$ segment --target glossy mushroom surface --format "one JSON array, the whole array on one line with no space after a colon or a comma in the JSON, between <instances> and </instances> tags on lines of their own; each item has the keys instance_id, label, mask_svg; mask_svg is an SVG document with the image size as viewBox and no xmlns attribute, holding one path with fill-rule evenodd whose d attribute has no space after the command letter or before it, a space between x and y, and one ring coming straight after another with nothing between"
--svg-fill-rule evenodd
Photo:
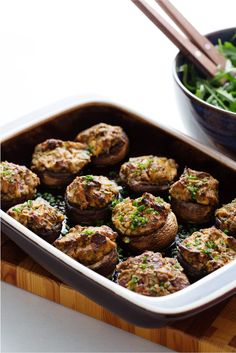
<instances>
[{"instance_id":1,"label":"glossy mushroom surface","mask_svg":"<svg viewBox=\"0 0 236 353\"><path fill-rule=\"evenodd\" d=\"M112 274L118 261L117 246L115 242L117 235L109 226L91 227L93 226L83 227L77 224L75 227L70 229L69 233L54 242L54 246L69 256L91 269L105 276Z\"/></svg>"},{"instance_id":2,"label":"glossy mushroom surface","mask_svg":"<svg viewBox=\"0 0 236 353\"><path fill-rule=\"evenodd\" d=\"M192 223L198 224L205 223L209 222L212 218L214 214L215 209L218 203L218 181L209 174L205 172L197 171L193 170L189 168L185 168L185 169L179 180L177 181L170 187L171 203L172 208L178 219Z\"/></svg>"},{"instance_id":3,"label":"glossy mushroom surface","mask_svg":"<svg viewBox=\"0 0 236 353\"><path fill-rule=\"evenodd\" d=\"M198 230L182 241L178 243L178 259L188 275L194 279L198 279L218 269L236 258L236 239L230 236L228 236L220 230L214 227Z\"/></svg>"},{"instance_id":4,"label":"glossy mushroom surface","mask_svg":"<svg viewBox=\"0 0 236 353\"><path fill-rule=\"evenodd\" d=\"M137 293L149 296L164 296L178 291L188 286L189 282L183 271L183 269L177 260L173 258L163 258L161 253L156 253L149 251L147 251L138 256L129 258L125 261L117 266L118 276L118 283L123 286Z\"/></svg>"},{"instance_id":5,"label":"glossy mushroom surface","mask_svg":"<svg viewBox=\"0 0 236 353\"><path fill-rule=\"evenodd\" d=\"M73 224L90 224L96 221L106 219L111 213L110 207L113 200L116 200L119 196L119 191L120 187L113 181L103 176L86 175L84 176L76 177L72 183L67 186L65 197L67 213L69 218Z\"/></svg>"},{"instance_id":6,"label":"glossy mushroom surface","mask_svg":"<svg viewBox=\"0 0 236 353\"><path fill-rule=\"evenodd\" d=\"M41 143L36 146L34 152L32 159L32 165L31 169L40 177L42 184L46 185L50 187L61 187L69 184L81 171L91 160L89 152L86 145L81 143L70 141L64 141L56 139L49 139Z\"/></svg>"},{"instance_id":7,"label":"glossy mushroom surface","mask_svg":"<svg viewBox=\"0 0 236 353\"><path fill-rule=\"evenodd\" d=\"M173 159L169 159L165 157L159 157L151 155L142 156L130 158L128 162L124 163L121 167L119 175L122 182L130 187L131 190L138 193L142 193L147 192L154 193L163 192L169 189L169 188L177 174L178 165Z\"/></svg>"},{"instance_id":8,"label":"glossy mushroom surface","mask_svg":"<svg viewBox=\"0 0 236 353\"><path fill-rule=\"evenodd\" d=\"M62 227L62 223L64 219L64 215L56 208L51 206L48 202L41 198L37 198L36 200L29 200L25 203L16 205L8 210L7 213L16 220L45 240L51 243L59 237Z\"/></svg>"},{"instance_id":9,"label":"glossy mushroom surface","mask_svg":"<svg viewBox=\"0 0 236 353\"><path fill-rule=\"evenodd\" d=\"M215 214L216 220L216 226L226 233L227 234L236 237L236 198L229 203L224 205L220 208L216 210Z\"/></svg>"},{"instance_id":10,"label":"glossy mushroom surface","mask_svg":"<svg viewBox=\"0 0 236 353\"><path fill-rule=\"evenodd\" d=\"M40 182L38 176L26 167L5 161L0 163L1 186L1 202L3 209L7 209L19 203L24 202L35 197L36 189Z\"/></svg>"},{"instance_id":11,"label":"glossy mushroom surface","mask_svg":"<svg viewBox=\"0 0 236 353\"><path fill-rule=\"evenodd\" d=\"M76 141L87 144L89 150L93 156L92 161L93 164L99 167L102 167L116 164L117 163L124 159L128 151L129 143L128 138L123 129L119 126L114 126L103 123L99 123L79 133L76 137Z\"/></svg>"},{"instance_id":12,"label":"glossy mushroom surface","mask_svg":"<svg viewBox=\"0 0 236 353\"><path fill-rule=\"evenodd\" d=\"M170 205L161 198L145 192L141 197L134 199L127 198L120 202L113 208L112 217L112 221L119 234L119 237L123 244L132 251L136 253L140 253L146 250L158 251L167 247L174 241L178 228L177 220L174 214L171 210Z\"/></svg>"}]
</instances>

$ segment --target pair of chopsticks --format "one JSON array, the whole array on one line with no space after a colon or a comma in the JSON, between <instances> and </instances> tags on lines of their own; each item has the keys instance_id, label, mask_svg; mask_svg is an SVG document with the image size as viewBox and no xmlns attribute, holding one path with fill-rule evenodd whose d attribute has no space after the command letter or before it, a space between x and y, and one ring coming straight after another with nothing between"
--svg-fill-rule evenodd
<instances>
[{"instance_id":1,"label":"pair of chopsticks","mask_svg":"<svg viewBox=\"0 0 236 353\"><path fill-rule=\"evenodd\" d=\"M167 0L155 0L159 5L169 16L187 37L187 38L176 30L152 7L144 0L131 0L177 47L197 66L208 75L214 77L219 70L225 70L226 60L224 57L205 36L201 35L181 13Z\"/></svg>"}]
</instances>

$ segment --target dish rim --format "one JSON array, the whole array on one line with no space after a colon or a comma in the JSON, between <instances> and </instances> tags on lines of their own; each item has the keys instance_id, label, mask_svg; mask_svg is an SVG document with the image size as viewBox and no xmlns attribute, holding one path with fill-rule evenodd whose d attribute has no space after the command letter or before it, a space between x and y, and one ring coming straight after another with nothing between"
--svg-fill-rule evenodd
<instances>
[{"instance_id":1,"label":"dish rim","mask_svg":"<svg viewBox=\"0 0 236 353\"><path fill-rule=\"evenodd\" d=\"M132 304L156 314L165 315L171 317L176 317L196 311L200 308L207 306L218 299L236 291L236 280L232 274L236 269L236 260L235 260L198 281L188 287L170 295L161 297L148 297L131 291L119 285L91 270L71 258L45 241L1 210L0 214L4 222L14 228L25 237L32 241L35 245L43 249L70 267L79 272L93 281L111 291L118 296L128 301ZM140 120L148 122L189 144L207 154L212 158L236 171L236 162L216 151L198 142L182 133L164 126L158 123L154 120L132 110L120 104L117 104L110 100L102 98L87 98L69 97L67 100L60 101L53 105L33 113L36 117L32 122L32 114L28 114L18 120L18 125L10 123L4 126L3 141L5 141L16 135L33 128L46 122L55 119L64 113L85 107L89 105L103 105L122 110L128 114L136 116ZM208 289L208 294L206 295L207 286L204 285L209 282L217 283L217 279L226 279L226 283L216 290ZM23 120L29 120L21 124ZM178 305L176 307L176 301L178 301ZM180 305L181 301L185 303Z\"/></svg>"}]
</instances>

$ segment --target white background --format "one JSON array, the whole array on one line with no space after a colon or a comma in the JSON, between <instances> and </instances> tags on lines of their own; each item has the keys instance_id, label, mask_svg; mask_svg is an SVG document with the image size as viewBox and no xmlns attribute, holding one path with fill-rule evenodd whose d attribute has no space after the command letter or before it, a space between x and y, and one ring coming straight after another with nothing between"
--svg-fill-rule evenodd
<instances>
[{"instance_id":1,"label":"white background","mask_svg":"<svg viewBox=\"0 0 236 353\"><path fill-rule=\"evenodd\" d=\"M175 97L172 75L172 62L177 50L151 22L128 0L2 0L0 4L0 41L1 45L0 64L0 109L1 125L16 119L25 114L68 96L98 95L110 98L157 120L191 135L194 133L185 127L180 115ZM165 349L117 329L7 285L2 284L2 351L34 352L61 351L85 352L112 351L161 351ZM236 1L232 0L217 1L213 0L172 0L178 8L204 34L218 29L235 26Z\"/></svg>"}]
</instances>

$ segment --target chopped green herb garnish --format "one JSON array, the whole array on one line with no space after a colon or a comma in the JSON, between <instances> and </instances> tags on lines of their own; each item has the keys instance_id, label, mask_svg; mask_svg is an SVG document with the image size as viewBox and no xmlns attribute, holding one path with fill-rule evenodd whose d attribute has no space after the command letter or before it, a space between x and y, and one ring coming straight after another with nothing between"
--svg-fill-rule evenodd
<instances>
[{"instance_id":1,"label":"chopped green herb garnish","mask_svg":"<svg viewBox=\"0 0 236 353\"><path fill-rule=\"evenodd\" d=\"M131 279L128 283L128 288L130 288L132 290L135 288L137 283L138 283L139 279L139 277L135 275L132 275Z\"/></svg>"},{"instance_id":2,"label":"chopped green herb garnish","mask_svg":"<svg viewBox=\"0 0 236 353\"><path fill-rule=\"evenodd\" d=\"M191 174L186 177L190 180L196 180L199 178L197 176L193 175L191 175Z\"/></svg>"},{"instance_id":3,"label":"chopped green herb garnish","mask_svg":"<svg viewBox=\"0 0 236 353\"><path fill-rule=\"evenodd\" d=\"M9 170L4 170L0 172L2 173L0 174L7 176L12 175L12 172Z\"/></svg>"},{"instance_id":4,"label":"chopped green herb garnish","mask_svg":"<svg viewBox=\"0 0 236 353\"><path fill-rule=\"evenodd\" d=\"M139 280L139 277L135 275L132 275L131 279L132 283L137 284Z\"/></svg>"},{"instance_id":5,"label":"chopped green herb garnish","mask_svg":"<svg viewBox=\"0 0 236 353\"><path fill-rule=\"evenodd\" d=\"M90 229L84 229L82 232L82 234L90 235L94 233L94 231Z\"/></svg>"},{"instance_id":6,"label":"chopped green herb garnish","mask_svg":"<svg viewBox=\"0 0 236 353\"><path fill-rule=\"evenodd\" d=\"M120 199L114 199L111 203L111 207L113 208L119 203L123 200Z\"/></svg>"},{"instance_id":7,"label":"chopped green herb garnish","mask_svg":"<svg viewBox=\"0 0 236 353\"><path fill-rule=\"evenodd\" d=\"M20 211L20 208L17 208L15 207L11 210L17 213L21 212Z\"/></svg>"},{"instance_id":8,"label":"chopped green herb garnish","mask_svg":"<svg viewBox=\"0 0 236 353\"><path fill-rule=\"evenodd\" d=\"M138 212L143 212L145 209L146 208L145 205L141 205L137 207Z\"/></svg>"},{"instance_id":9,"label":"chopped green herb garnish","mask_svg":"<svg viewBox=\"0 0 236 353\"><path fill-rule=\"evenodd\" d=\"M199 188L198 186L194 185L187 185L187 188L191 195L192 200L196 201L196 198L197 192Z\"/></svg>"},{"instance_id":10,"label":"chopped green herb garnish","mask_svg":"<svg viewBox=\"0 0 236 353\"><path fill-rule=\"evenodd\" d=\"M94 148L92 145L88 145L88 150L92 155Z\"/></svg>"},{"instance_id":11,"label":"chopped green herb garnish","mask_svg":"<svg viewBox=\"0 0 236 353\"><path fill-rule=\"evenodd\" d=\"M142 261L143 264L146 264L148 259L149 258L145 255L144 254Z\"/></svg>"},{"instance_id":12,"label":"chopped green herb garnish","mask_svg":"<svg viewBox=\"0 0 236 353\"><path fill-rule=\"evenodd\" d=\"M210 258L211 256L212 249L208 248L209 249L204 249L202 252L209 256Z\"/></svg>"},{"instance_id":13,"label":"chopped green herb garnish","mask_svg":"<svg viewBox=\"0 0 236 353\"><path fill-rule=\"evenodd\" d=\"M215 241L210 241L212 240L208 241L205 243L205 244L207 248L212 249L216 249L217 247L217 245L213 242Z\"/></svg>"},{"instance_id":14,"label":"chopped green herb garnish","mask_svg":"<svg viewBox=\"0 0 236 353\"><path fill-rule=\"evenodd\" d=\"M125 241L123 242L127 244L130 243L130 238L128 237L124 237L123 241Z\"/></svg>"},{"instance_id":15,"label":"chopped green herb garnish","mask_svg":"<svg viewBox=\"0 0 236 353\"><path fill-rule=\"evenodd\" d=\"M160 213L153 208L147 208L145 211L146 213L151 214L157 214Z\"/></svg>"},{"instance_id":16,"label":"chopped green herb garnish","mask_svg":"<svg viewBox=\"0 0 236 353\"><path fill-rule=\"evenodd\" d=\"M136 211L131 215L131 221L132 221L131 225L131 229L133 230L137 228L138 226L142 226L146 224L148 221L148 219L146 217L142 216L140 216L140 213Z\"/></svg>"},{"instance_id":17,"label":"chopped green herb garnish","mask_svg":"<svg viewBox=\"0 0 236 353\"><path fill-rule=\"evenodd\" d=\"M137 199L133 201L133 205L136 207L138 207L139 206L141 201L142 201L142 197L141 197L137 198Z\"/></svg>"},{"instance_id":18,"label":"chopped green herb garnish","mask_svg":"<svg viewBox=\"0 0 236 353\"><path fill-rule=\"evenodd\" d=\"M142 264L141 263L139 267L144 270L145 268L146 270L147 265L143 263Z\"/></svg>"},{"instance_id":19,"label":"chopped green herb garnish","mask_svg":"<svg viewBox=\"0 0 236 353\"><path fill-rule=\"evenodd\" d=\"M86 181L88 183L94 180L94 177L91 175L87 175L83 177Z\"/></svg>"},{"instance_id":20,"label":"chopped green herb garnish","mask_svg":"<svg viewBox=\"0 0 236 353\"><path fill-rule=\"evenodd\" d=\"M184 245L188 248L192 247L191 246L191 243L187 243Z\"/></svg>"}]
</instances>

